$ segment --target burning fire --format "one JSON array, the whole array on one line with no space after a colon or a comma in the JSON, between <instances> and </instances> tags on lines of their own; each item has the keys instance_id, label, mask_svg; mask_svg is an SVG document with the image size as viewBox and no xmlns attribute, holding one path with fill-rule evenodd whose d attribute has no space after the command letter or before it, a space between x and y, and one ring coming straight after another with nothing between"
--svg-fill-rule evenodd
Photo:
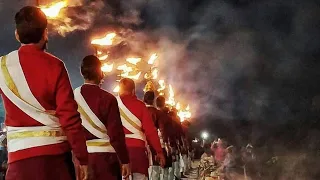
<instances>
[{"instance_id":1,"label":"burning fire","mask_svg":"<svg viewBox=\"0 0 320 180\"><path fill-rule=\"evenodd\" d=\"M159 87L157 91L160 92L160 96L161 94L161 92L163 96L164 93L161 91L164 91L166 87L165 82L164 80L159 80L158 82L160 87Z\"/></svg>"},{"instance_id":2,"label":"burning fire","mask_svg":"<svg viewBox=\"0 0 320 180\"><path fill-rule=\"evenodd\" d=\"M105 72L112 72L113 68L113 66L114 64L107 65L109 64L106 63L105 62L101 68L102 71Z\"/></svg>"},{"instance_id":3,"label":"burning fire","mask_svg":"<svg viewBox=\"0 0 320 180\"><path fill-rule=\"evenodd\" d=\"M91 44L96 45L105 46L109 46L113 44L113 41L116 36L116 33L111 33L107 34L105 37L98 39L93 39L91 42Z\"/></svg>"},{"instance_id":4,"label":"burning fire","mask_svg":"<svg viewBox=\"0 0 320 180\"><path fill-rule=\"evenodd\" d=\"M113 90L114 93L118 93L120 89L120 86L118 84Z\"/></svg>"},{"instance_id":5,"label":"burning fire","mask_svg":"<svg viewBox=\"0 0 320 180\"><path fill-rule=\"evenodd\" d=\"M138 80L140 78L141 74L141 72L137 73L139 74L133 75L129 75L129 73L127 72L122 74L121 73L121 77L128 78L135 80Z\"/></svg>"},{"instance_id":6,"label":"burning fire","mask_svg":"<svg viewBox=\"0 0 320 180\"><path fill-rule=\"evenodd\" d=\"M158 57L157 54L154 53L154 55L153 53L148 61L148 64L151 65L153 65L155 61Z\"/></svg>"},{"instance_id":7,"label":"burning fire","mask_svg":"<svg viewBox=\"0 0 320 180\"><path fill-rule=\"evenodd\" d=\"M62 2L58 2L53 4L49 6L45 6L41 7L40 8L49 19L53 19L59 16L59 14L61 10L62 9L66 7L67 7L67 2L65 1L60 1Z\"/></svg>"},{"instance_id":8,"label":"burning fire","mask_svg":"<svg viewBox=\"0 0 320 180\"><path fill-rule=\"evenodd\" d=\"M102 52L101 51L97 51L97 53L98 55L102 55Z\"/></svg>"},{"instance_id":9,"label":"burning fire","mask_svg":"<svg viewBox=\"0 0 320 180\"><path fill-rule=\"evenodd\" d=\"M191 118L191 114L192 115L190 111L190 106L188 105L185 110L180 110L182 108L180 108L178 109L178 107L177 107L179 103L179 107L180 106L179 102L176 107L177 109L178 110L179 110L178 112L178 116L180 117L181 122L185 121L187 119Z\"/></svg>"},{"instance_id":10,"label":"burning fire","mask_svg":"<svg viewBox=\"0 0 320 180\"><path fill-rule=\"evenodd\" d=\"M181 109L181 106L179 102L176 104L176 109L179 110Z\"/></svg>"},{"instance_id":11,"label":"burning fire","mask_svg":"<svg viewBox=\"0 0 320 180\"><path fill-rule=\"evenodd\" d=\"M166 100L166 104L170 105L171 106L175 106L176 102L175 104L174 93L174 91L170 83L169 88L169 97L167 102Z\"/></svg>"},{"instance_id":12,"label":"burning fire","mask_svg":"<svg viewBox=\"0 0 320 180\"><path fill-rule=\"evenodd\" d=\"M102 61L107 59L108 57L108 55L105 55L98 57L100 61L101 59Z\"/></svg>"},{"instance_id":13,"label":"burning fire","mask_svg":"<svg viewBox=\"0 0 320 180\"><path fill-rule=\"evenodd\" d=\"M157 79L158 77L158 69L155 68L152 72L152 79Z\"/></svg>"},{"instance_id":14,"label":"burning fire","mask_svg":"<svg viewBox=\"0 0 320 180\"><path fill-rule=\"evenodd\" d=\"M126 61L134 65L138 65L136 64L141 61L141 58L127 58Z\"/></svg>"},{"instance_id":15,"label":"burning fire","mask_svg":"<svg viewBox=\"0 0 320 180\"><path fill-rule=\"evenodd\" d=\"M119 66L118 65L117 70L123 71L124 73L128 73L133 71L133 68L128 66L125 64Z\"/></svg>"}]
</instances>

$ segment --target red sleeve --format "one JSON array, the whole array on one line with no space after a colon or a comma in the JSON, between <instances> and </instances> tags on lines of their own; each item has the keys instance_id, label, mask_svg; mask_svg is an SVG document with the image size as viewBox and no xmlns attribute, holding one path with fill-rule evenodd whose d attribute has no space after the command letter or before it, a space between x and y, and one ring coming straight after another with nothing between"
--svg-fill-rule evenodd
<instances>
[{"instance_id":1,"label":"red sleeve","mask_svg":"<svg viewBox=\"0 0 320 180\"><path fill-rule=\"evenodd\" d=\"M141 119L142 125L142 129L143 129L146 136L147 140L155 151L157 152L157 154L163 154L158 133L152 120L152 118L146 106L142 105L142 121Z\"/></svg>"},{"instance_id":2,"label":"red sleeve","mask_svg":"<svg viewBox=\"0 0 320 180\"><path fill-rule=\"evenodd\" d=\"M125 142L125 135L123 129L122 123L120 118L120 114L117 101L116 98L113 98L110 104L108 111L107 120L103 122L107 122L108 123L104 125L107 127L108 136L110 137L110 142L117 154L119 159L122 164L127 164L129 163L129 159L127 150Z\"/></svg>"},{"instance_id":3,"label":"red sleeve","mask_svg":"<svg viewBox=\"0 0 320 180\"><path fill-rule=\"evenodd\" d=\"M80 115L77 110L78 106L74 99L73 91L70 82L68 74L65 67L63 63L61 63L60 74L57 81L56 92L56 114L61 124L62 128L66 134L68 141L72 148L74 154L79 161L81 165L88 165L88 154L86 146L86 141L84 131L81 122Z\"/></svg>"}]
</instances>

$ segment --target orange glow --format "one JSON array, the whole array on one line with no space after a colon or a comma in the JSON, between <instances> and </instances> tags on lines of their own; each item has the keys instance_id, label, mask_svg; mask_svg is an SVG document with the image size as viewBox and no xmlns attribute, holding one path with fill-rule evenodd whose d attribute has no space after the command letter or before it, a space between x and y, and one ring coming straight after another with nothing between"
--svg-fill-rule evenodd
<instances>
[{"instance_id":1,"label":"orange glow","mask_svg":"<svg viewBox=\"0 0 320 180\"><path fill-rule=\"evenodd\" d=\"M65 1L60 1L62 2L58 2L48 6L43 6L39 8L44 12L44 13L47 17L49 19L53 19L59 16L59 14L61 10L62 9L66 7L67 7L67 2Z\"/></svg>"},{"instance_id":2,"label":"orange glow","mask_svg":"<svg viewBox=\"0 0 320 180\"><path fill-rule=\"evenodd\" d=\"M100 61L101 59L102 61L107 59L108 57L108 55L105 55L98 57Z\"/></svg>"},{"instance_id":3,"label":"orange glow","mask_svg":"<svg viewBox=\"0 0 320 180\"><path fill-rule=\"evenodd\" d=\"M107 34L105 37L98 39L93 39L91 42L91 44L96 45L105 46L109 46L113 44L113 41L116 36L116 33L111 33Z\"/></svg>"},{"instance_id":4,"label":"orange glow","mask_svg":"<svg viewBox=\"0 0 320 180\"><path fill-rule=\"evenodd\" d=\"M105 72L112 72L114 64L113 66L113 64L109 64L109 65L106 63L105 62L101 68L102 71Z\"/></svg>"},{"instance_id":5,"label":"orange glow","mask_svg":"<svg viewBox=\"0 0 320 180\"><path fill-rule=\"evenodd\" d=\"M154 53L154 55L153 53L148 61L148 64L153 65L155 61L158 57L157 54Z\"/></svg>"},{"instance_id":6,"label":"orange glow","mask_svg":"<svg viewBox=\"0 0 320 180\"><path fill-rule=\"evenodd\" d=\"M141 61L141 58L127 58L126 61L132 64L137 65L137 63Z\"/></svg>"}]
</instances>

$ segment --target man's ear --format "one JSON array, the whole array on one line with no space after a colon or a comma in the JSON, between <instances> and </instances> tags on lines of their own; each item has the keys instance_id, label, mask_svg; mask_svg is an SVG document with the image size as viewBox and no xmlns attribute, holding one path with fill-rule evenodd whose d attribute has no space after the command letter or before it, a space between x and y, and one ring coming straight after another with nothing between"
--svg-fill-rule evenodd
<instances>
[{"instance_id":1,"label":"man's ear","mask_svg":"<svg viewBox=\"0 0 320 180\"><path fill-rule=\"evenodd\" d=\"M17 30L15 30L15 37L18 42L20 42L20 40Z\"/></svg>"},{"instance_id":2,"label":"man's ear","mask_svg":"<svg viewBox=\"0 0 320 180\"><path fill-rule=\"evenodd\" d=\"M46 43L48 40L48 29L46 28L43 34L43 39Z\"/></svg>"}]
</instances>

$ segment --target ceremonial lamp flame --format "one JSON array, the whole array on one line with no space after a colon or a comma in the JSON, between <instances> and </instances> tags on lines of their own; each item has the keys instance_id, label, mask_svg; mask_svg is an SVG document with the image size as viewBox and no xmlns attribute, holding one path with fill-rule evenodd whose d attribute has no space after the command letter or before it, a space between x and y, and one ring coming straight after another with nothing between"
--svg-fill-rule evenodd
<instances>
[{"instance_id":1,"label":"ceremonial lamp flame","mask_svg":"<svg viewBox=\"0 0 320 180\"><path fill-rule=\"evenodd\" d=\"M66 7L67 7L67 2L65 1L60 1L62 2L58 2L53 4L49 6L45 6L41 7L40 8L49 19L54 19L54 18L58 17L61 10L62 9Z\"/></svg>"},{"instance_id":2,"label":"ceremonial lamp flame","mask_svg":"<svg viewBox=\"0 0 320 180\"><path fill-rule=\"evenodd\" d=\"M160 87L159 87L157 91L159 92L159 96L160 94L161 96L165 94L164 93L163 91L165 90L166 86L165 85L165 81L163 80L159 80L158 83Z\"/></svg>"},{"instance_id":3,"label":"ceremonial lamp flame","mask_svg":"<svg viewBox=\"0 0 320 180\"><path fill-rule=\"evenodd\" d=\"M126 61L134 65L138 65L136 64L141 61L141 58L127 58Z\"/></svg>"},{"instance_id":4,"label":"ceremonial lamp flame","mask_svg":"<svg viewBox=\"0 0 320 180\"><path fill-rule=\"evenodd\" d=\"M107 59L108 57L108 55L104 55L102 56L97 57L100 58L98 59L102 61Z\"/></svg>"},{"instance_id":5,"label":"ceremonial lamp flame","mask_svg":"<svg viewBox=\"0 0 320 180\"><path fill-rule=\"evenodd\" d=\"M176 109L179 110L181 109L181 106L179 102L176 104Z\"/></svg>"},{"instance_id":6,"label":"ceremonial lamp flame","mask_svg":"<svg viewBox=\"0 0 320 180\"><path fill-rule=\"evenodd\" d=\"M116 33L111 33L107 34L105 37L98 39L93 39L91 42L91 44L95 45L104 46L109 46L113 44L113 41L116 36Z\"/></svg>"},{"instance_id":7,"label":"ceremonial lamp flame","mask_svg":"<svg viewBox=\"0 0 320 180\"><path fill-rule=\"evenodd\" d=\"M180 117L181 122L185 121L187 119L191 118L192 115L190 111L190 106L188 105L187 108L185 110L179 110L179 109L181 109L179 102L176 107L178 111L179 110L178 115ZM179 104L179 109L178 109L178 104Z\"/></svg>"},{"instance_id":8,"label":"ceremonial lamp flame","mask_svg":"<svg viewBox=\"0 0 320 180\"><path fill-rule=\"evenodd\" d=\"M169 97L167 102L166 100L166 104L170 105L171 107L175 106L174 93L174 91L171 85L169 85Z\"/></svg>"},{"instance_id":9,"label":"ceremonial lamp flame","mask_svg":"<svg viewBox=\"0 0 320 180\"><path fill-rule=\"evenodd\" d=\"M119 66L118 65L117 70L120 70L124 72L124 73L128 73L133 71L133 68L128 66L125 64Z\"/></svg>"},{"instance_id":10,"label":"ceremonial lamp flame","mask_svg":"<svg viewBox=\"0 0 320 180\"><path fill-rule=\"evenodd\" d=\"M97 51L97 55L102 55L102 52L101 51Z\"/></svg>"},{"instance_id":11,"label":"ceremonial lamp flame","mask_svg":"<svg viewBox=\"0 0 320 180\"><path fill-rule=\"evenodd\" d=\"M154 53L154 55L153 53L148 61L148 64L151 65L153 65L155 61L158 57L157 54Z\"/></svg>"},{"instance_id":12,"label":"ceremonial lamp flame","mask_svg":"<svg viewBox=\"0 0 320 180\"><path fill-rule=\"evenodd\" d=\"M133 75L129 75L129 73L127 72L122 74L121 73L121 77L128 78L135 80L138 80L140 78L141 74L141 72L137 73L139 74Z\"/></svg>"},{"instance_id":13,"label":"ceremonial lamp flame","mask_svg":"<svg viewBox=\"0 0 320 180\"><path fill-rule=\"evenodd\" d=\"M101 68L102 71L106 73L111 72L112 72L114 64L107 65L109 64L106 63L105 62Z\"/></svg>"}]
</instances>

